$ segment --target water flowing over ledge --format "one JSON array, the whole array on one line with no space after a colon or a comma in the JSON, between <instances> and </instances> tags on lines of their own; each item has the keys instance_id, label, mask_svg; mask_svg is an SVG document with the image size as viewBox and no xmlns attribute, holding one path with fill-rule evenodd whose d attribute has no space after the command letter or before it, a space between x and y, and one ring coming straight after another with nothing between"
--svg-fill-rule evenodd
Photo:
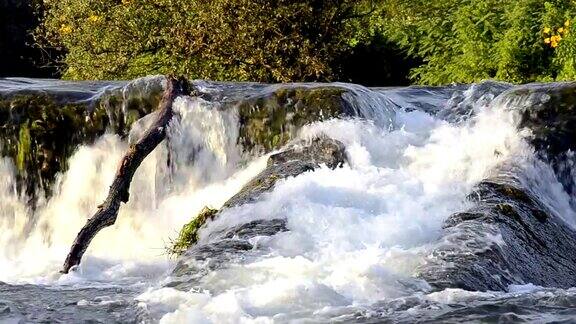
<instances>
[{"instance_id":1,"label":"water flowing over ledge","mask_svg":"<svg viewBox=\"0 0 576 324\"><path fill-rule=\"evenodd\" d=\"M371 89L349 84L263 84L192 81L193 95L177 99L174 107L180 121L170 126L167 142L147 158L135 176L130 201L121 211L116 225L96 238L79 270L63 276L56 273L74 236L105 194L125 149L145 131L163 88L162 77L149 77L128 82L76 82L16 79L0 80L1 163L0 202L0 260L8 266L0 270L2 298L0 319L50 320L83 318L104 321L220 322L313 320L320 321L410 321L412 315L424 320L486 319L481 305L492 304L496 316L504 316L528 301L533 305L520 315L533 321L546 316L549 306L569 308L576 305L573 274L576 269L574 179L576 85L571 83L518 86L492 82L436 88L419 87ZM167 259L164 248L206 206L221 210L198 227L196 244L176 260ZM344 157L336 164L306 160L323 156L325 148L318 140L334 141ZM20 297L32 293L41 295L42 302L56 309L66 299L66 312L48 313ZM546 298L550 294L568 301L561 306Z\"/></svg>"}]
</instances>

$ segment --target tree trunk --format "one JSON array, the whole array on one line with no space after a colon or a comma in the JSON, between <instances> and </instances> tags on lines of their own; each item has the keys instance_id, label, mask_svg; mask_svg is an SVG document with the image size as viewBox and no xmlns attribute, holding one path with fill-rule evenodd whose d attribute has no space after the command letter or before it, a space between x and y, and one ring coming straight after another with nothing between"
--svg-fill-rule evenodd
<instances>
[{"instance_id":1,"label":"tree trunk","mask_svg":"<svg viewBox=\"0 0 576 324\"><path fill-rule=\"evenodd\" d=\"M88 221L78 234L64 263L62 273L68 273L71 268L79 264L83 255L94 237L101 229L113 225L116 221L121 202L128 203L130 183L136 171L147 155L151 153L166 137L166 130L174 115L172 107L174 99L181 95L185 95L189 93L188 84L184 78L177 79L173 77L168 77L166 88L158 108L158 115L156 120L137 143L131 145L120 164L114 180L110 187L108 195L105 201L98 207L98 211Z\"/></svg>"}]
</instances>

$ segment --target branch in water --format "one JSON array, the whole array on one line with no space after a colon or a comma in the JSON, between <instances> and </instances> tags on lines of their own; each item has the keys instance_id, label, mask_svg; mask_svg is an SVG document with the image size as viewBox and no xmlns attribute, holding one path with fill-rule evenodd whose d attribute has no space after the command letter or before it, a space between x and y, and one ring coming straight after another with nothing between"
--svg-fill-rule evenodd
<instances>
[{"instance_id":1,"label":"branch in water","mask_svg":"<svg viewBox=\"0 0 576 324\"><path fill-rule=\"evenodd\" d=\"M128 203L130 183L136 171L147 155L151 153L166 137L166 129L174 115L172 107L174 99L179 96L189 94L188 83L184 78L177 79L173 77L168 77L167 86L159 105L157 118L139 141L131 146L125 155L120 164L114 180L110 187L108 195L105 201L98 207L98 211L87 222L78 234L64 263L62 273L68 273L71 268L79 264L83 255L94 237L101 229L113 225L116 221L121 202Z\"/></svg>"}]
</instances>

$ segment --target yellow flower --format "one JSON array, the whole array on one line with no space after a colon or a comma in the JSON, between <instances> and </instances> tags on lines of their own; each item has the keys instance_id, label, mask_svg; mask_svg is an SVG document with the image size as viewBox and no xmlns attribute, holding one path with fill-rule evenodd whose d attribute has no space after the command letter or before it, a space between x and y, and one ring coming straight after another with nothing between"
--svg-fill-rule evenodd
<instances>
[{"instance_id":1,"label":"yellow flower","mask_svg":"<svg viewBox=\"0 0 576 324\"><path fill-rule=\"evenodd\" d=\"M72 32L72 27L68 25L64 24L62 24L59 31L60 31L61 34L68 34Z\"/></svg>"},{"instance_id":2,"label":"yellow flower","mask_svg":"<svg viewBox=\"0 0 576 324\"><path fill-rule=\"evenodd\" d=\"M91 22L95 23L100 21L101 19L101 17L97 15L92 15L87 19Z\"/></svg>"},{"instance_id":3,"label":"yellow flower","mask_svg":"<svg viewBox=\"0 0 576 324\"><path fill-rule=\"evenodd\" d=\"M565 27L569 27L570 25L570 21L568 20L566 20L564 24Z\"/></svg>"},{"instance_id":4,"label":"yellow flower","mask_svg":"<svg viewBox=\"0 0 576 324\"><path fill-rule=\"evenodd\" d=\"M544 43L549 44L550 44L551 40L550 38L545 38L544 41Z\"/></svg>"},{"instance_id":5,"label":"yellow flower","mask_svg":"<svg viewBox=\"0 0 576 324\"><path fill-rule=\"evenodd\" d=\"M561 27L559 28L558 29L558 33L562 33L566 30L565 29Z\"/></svg>"},{"instance_id":6,"label":"yellow flower","mask_svg":"<svg viewBox=\"0 0 576 324\"><path fill-rule=\"evenodd\" d=\"M543 34L548 34L552 31L551 30L549 27L545 27L543 32L545 33Z\"/></svg>"},{"instance_id":7,"label":"yellow flower","mask_svg":"<svg viewBox=\"0 0 576 324\"><path fill-rule=\"evenodd\" d=\"M550 38L550 45L553 49L554 48L558 47L559 44L562 39L563 38L559 35L555 35Z\"/></svg>"}]
</instances>

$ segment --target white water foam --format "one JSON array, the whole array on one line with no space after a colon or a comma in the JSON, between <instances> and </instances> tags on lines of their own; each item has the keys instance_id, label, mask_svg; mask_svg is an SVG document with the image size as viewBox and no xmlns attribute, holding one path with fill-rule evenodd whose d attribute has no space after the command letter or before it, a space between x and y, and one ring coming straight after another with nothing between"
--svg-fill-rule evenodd
<instances>
[{"instance_id":1,"label":"white water foam","mask_svg":"<svg viewBox=\"0 0 576 324\"><path fill-rule=\"evenodd\" d=\"M313 317L323 313L333 313L345 307L367 304L429 290L426 283L413 278L416 268L423 263L436 239L440 237L442 222L453 213L467 209L466 195L476 183L489 176L504 162L532 155L532 151L516 128L510 113L484 106L475 118L458 125L453 125L421 112L397 112L393 122L393 130L383 129L370 122L359 120L333 120L313 125L302 130L301 137L308 138L324 133L346 144L350 164L335 170L324 168L282 181L258 202L225 211L200 234L200 242L209 243L209 233L258 219L286 218L289 231L270 237L259 237L252 240L263 252L261 257L227 265L204 276L192 292L182 292L169 288L151 289L139 297L145 307L166 323L189 322L211 322L224 323L286 321ZM163 318L157 314L169 311Z\"/></svg>"},{"instance_id":2,"label":"white water foam","mask_svg":"<svg viewBox=\"0 0 576 324\"><path fill-rule=\"evenodd\" d=\"M205 275L192 291L179 291L173 288L151 288L138 297L141 307L155 319L168 323L195 322L235 323L240 322L279 322L337 314L350 308L414 294L447 303L474 295L455 291L428 294L428 284L412 277L415 271L425 260L441 232L442 223L451 214L469 207L465 197L477 182L498 172L503 164L526 165L533 155L532 149L523 141L524 134L518 132L512 114L498 107L482 105L474 118L454 125L420 111L394 113L391 125L361 120L332 120L312 125L300 131L303 139L325 134L345 143L350 164L336 170L324 168L282 181L258 202L225 211L200 234L200 242L207 243L212 232L257 219L286 218L289 231L270 237L256 237L252 242L264 252L241 263L228 264ZM117 224L101 232L93 242L78 272L63 276L57 274L74 236L104 197L127 144L116 136L106 135L93 145L80 148L70 160L70 169L59 179L54 196L36 211L36 221L30 225L26 204L15 195L13 166L10 161L0 160L0 210L8 216L1 219L0 281L88 285L97 283L145 281L149 284L170 268L162 249L170 237L205 205L218 207L265 167L266 157L261 157L239 169L241 158L236 146L237 120L234 114L211 109L210 104L199 99L181 98L175 105L183 120L170 128L171 165L167 168L166 147L148 157L135 176L132 186L130 203L122 207ZM562 194L543 185L549 195ZM566 208L550 199L550 204L557 209ZM171 177L171 187L164 186ZM132 135L138 135L138 125Z\"/></svg>"},{"instance_id":3,"label":"white water foam","mask_svg":"<svg viewBox=\"0 0 576 324\"><path fill-rule=\"evenodd\" d=\"M149 156L135 174L131 187L129 203L121 207L116 224L100 232L91 244L78 272L62 276L58 272L75 236L105 197L120 160L128 148L128 144L115 135L105 135L92 145L80 147L70 159L68 171L57 180L53 197L39 207L32 218L23 198L16 196L13 164L7 159L1 160L0 209L3 215L0 219L0 263L0 280L12 283L24 282L69 284L104 283L137 280L157 276L170 268L166 250L170 239L176 237L180 228L205 206L219 207L265 166L266 156L258 159L240 169L236 168L241 156L233 144L237 136L237 124L233 115L218 112L197 99L179 98L173 107L180 115L180 122L173 124L169 129L170 144L180 155L171 157L173 169L167 172L167 150L164 146ZM169 187L168 176L173 177L175 185ZM194 158L194 165L182 163ZM139 128L135 127L132 135L138 135Z\"/></svg>"}]
</instances>

